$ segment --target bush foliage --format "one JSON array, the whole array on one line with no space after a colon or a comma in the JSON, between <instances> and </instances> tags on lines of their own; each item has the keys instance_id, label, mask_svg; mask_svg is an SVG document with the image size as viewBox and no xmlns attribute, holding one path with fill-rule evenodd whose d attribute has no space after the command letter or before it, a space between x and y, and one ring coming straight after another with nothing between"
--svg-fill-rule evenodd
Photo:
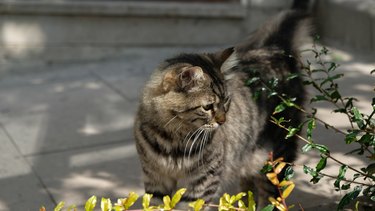
<instances>
[{"instance_id":1,"label":"bush foliage","mask_svg":"<svg viewBox=\"0 0 375 211\"><path fill-rule=\"evenodd\" d=\"M334 178L335 182L332 187L336 191L346 190L347 192L342 198L338 205L337 210L341 210L347 205L353 201L361 194L375 202L375 96L371 101L372 112L368 114L362 113L356 106L357 99L349 96L343 96L340 91L337 80L343 77L343 73L337 73L338 64L324 59L331 52L325 47L319 47L313 43L313 48L306 50L313 53L314 57L313 61L307 60L303 67L302 77L305 85L314 89L316 94L310 98L310 110L305 109L300 105L295 104L296 99L277 91L279 79L274 78L269 81L264 81L259 77L254 77L247 81L247 84L259 83L263 86L255 95L265 94L270 97L278 97L281 102L275 109L270 121L287 131L286 139L295 136L305 144L302 148L302 152L316 151L320 156L319 162L314 166L303 165L303 171L311 177L310 183L317 184L324 177ZM279 198L269 197L269 205L260 210L265 211L276 210L284 211L289 210L293 206L288 206L285 199L290 195L296 185L291 180L294 174L293 168L299 167L283 162L282 158L273 160L271 152L269 160L265 165L262 171L272 184L276 186L279 191ZM357 147L348 154L356 153L371 164L357 169L351 165L332 156L328 147L317 143L313 136L313 132L317 124L321 124L334 133L339 133L345 136L341 144L349 144ZM256 211L256 206L252 192L242 193L231 196L225 193L220 199L218 205L212 204L207 204L201 199L189 204L190 210L199 211L206 207L216 208L220 211ZM323 101L333 106L332 112L345 114L350 128L346 130L342 130L322 120L316 115L318 110L314 107L314 103ZM151 194L145 194L142 198L142 209L147 211L156 210L173 210L187 189L180 189L171 197L166 195L163 199L163 204L156 206L150 206ZM110 199L102 198L100 203L101 211L120 211L129 210L139 197L136 193L130 193L127 198L119 198L116 203L112 203ZM291 120L275 116L291 106L305 115L305 121L297 127L288 127L284 125ZM327 164L327 160L331 160L340 166L336 175L329 175L323 172ZM87 200L85 207L85 211L92 211L96 206L98 199L94 196ZM55 206L55 211L63 210L64 201ZM350 179L346 176L348 171L353 171L354 175ZM290 80L301 75L291 74L286 80ZM76 211L76 206L70 206L66 210ZM285 172L284 180L279 180L281 172ZM375 70L371 70L368 75L374 74ZM46 211L43 206L39 211ZM358 209L358 203L354 206ZM242 199L247 196L246 200Z\"/></svg>"}]
</instances>

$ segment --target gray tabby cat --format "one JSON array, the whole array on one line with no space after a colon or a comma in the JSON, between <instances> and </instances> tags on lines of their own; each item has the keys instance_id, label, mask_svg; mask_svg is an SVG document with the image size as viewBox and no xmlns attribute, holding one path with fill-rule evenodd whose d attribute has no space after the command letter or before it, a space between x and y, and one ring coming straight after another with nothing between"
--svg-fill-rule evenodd
<instances>
[{"instance_id":1,"label":"gray tabby cat","mask_svg":"<svg viewBox=\"0 0 375 211\"><path fill-rule=\"evenodd\" d=\"M260 95L256 101L253 97L256 91L261 88L261 84L246 85L246 81L254 77L254 71L265 81L275 78L279 80L278 92L297 98L295 103L302 105L304 98L304 90L300 76L291 80L285 80L292 73L298 73L300 68L298 49L301 37L307 37L309 25L305 14L298 12L288 11L281 14L258 30L245 42L217 53L197 54L183 54L167 60L154 72L144 89L134 127L137 149L143 170L145 191L160 199L166 195L171 195L180 188L188 188L181 201L188 202L201 198L209 202L218 194L222 193L228 185L237 183L243 191L251 190L255 193L259 206L267 205L267 198L276 194L276 190L260 172L271 151L275 158L282 157L288 162L293 162L296 157L297 144L295 138L285 139L286 132L269 122L270 116L280 101L277 97L268 98L265 93ZM290 125L297 126L303 118L293 109L287 109L279 115L291 120Z\"/></svg>"}]
</instances>

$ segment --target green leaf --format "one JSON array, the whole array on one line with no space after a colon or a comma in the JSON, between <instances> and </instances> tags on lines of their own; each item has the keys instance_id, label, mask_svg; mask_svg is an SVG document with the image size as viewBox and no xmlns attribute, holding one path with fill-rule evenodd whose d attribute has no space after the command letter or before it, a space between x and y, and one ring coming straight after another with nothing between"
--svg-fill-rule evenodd
<instances>
[{"instance_id":1,"label":"green leaf","mask_svg":"<svg viewBox=\"0 0 375 211\"><path fill-rule=\"evenodd\" d=\"M312 178L310 181L311 182L314 184L318 183L319 181L322 177L322 176L317 173L319 172L317 172L313 169L305 165L303 166L303 170L305 174L308 174L313 177Z\"/></svg>"},{"instance_id":2,"label":"green leaf","mask_svg":"<svg viewBox=\"0 0 375 211\"><path fill-rule=\"evenodd\" d=\"M357 138L358 131L354 131L349 133L345 136L345 140L346 144L351 144L352 142L356 142L357 140L356 136Z\"/></svg>"},{"instance_id":3,"label":"green leaf","mask_svg":"<svg viewBox=\"0 0 375 211\"><path fill-rule=\"evenodd\" d=\"M261 172L262 173L264 174L270 172L273 168L273 166L269 164L265 164L262 169Z\"/></svg>"},{"instance_id":4,"label":"green leaf","mask_svg":"<svg viewBox=\"0 0 375 211\"><path fill-rule=\"evenodd\" d=\"M328 101L328 100L325 96L321 95L317 95L313 97L310 101L310 103L321 101Z\"/></svg>"},{"instance_id":5,"label":"green leaf","mask_svg":"<svg viewBox=\"0 0 375 211\"><path fill-rule=\"evenodd\" d=\"M327 163L327 157L322 157L318 163L316 167L316 172L319 172L325 168Z\"/></svg>"},{"instance_id":6,"label":"green leaf","mask_svg":"<svg viewBox=\"0 0 375 211\"><path fill-rule=\"evenodd\" d=\"M318 175L316 174L318 173L311 168L305 165L303 166L303 170L305 174L309 174L309 175L314 177L314 176Z\"/></svg>"},{"instance_id":7,"label":"green leaf","mask_svg":"<svg viewBox=\"0 0 375 211\"><path fill-rule=\"evenodd\" d=\"M206 202L202 199L198 199L197 201L189 203L189 206L193 208L195 210L193 211L198 211L202 210L203 207L205 203Z\"/></svg>"},{"instance_id":8,"label":"green leaf","mask_svg":"<svg viewBox=\"0 0 375 211\"><path fill-rule=\"evenodd\" d=\"M296 104L294 103L296 100L296 98L289 98L283 101L283 103L288 107L296 107Z\"/></svg>"},{"instance_id":9,"label":"green leaf","mask_svg":"<svg viewBox=\"0 0 375 211\"><path fill-rule=\"evenodd\" d=\"M150 206L150 202L153 195L151 194L147 194L147 193L143 195L142 205L144 210L147 210Z\"/></svg>"},{"instance_id":10,"label":"green leaf","mask_svg":"<svg viewBox=\"0 0 375 211\"><path fill-rule=\"evenodd\" d=\"M353 107L352 110L354 116L354 120L357 124L360 129L362 129L364 126L364 121L362 116L359 111L356 107Z\"/></svg>"},{"instance_id":11,"label":"green leaf","mask_svg":"<svg viewBox=\"0 0 375 211\"><path fill-rule=\"evenodd\" d=\"M312 118L308 121L307 132L307 138L310 142L312 138L312 132L316 127L316 123L314 118Z\"/></svg>"},{"instance_id":12,"label":"green leaf","mask_svg":"<svg viewBox=\"0 0 375 211\"><path fill-rule=\"evenodd\" d=\"M260 90L256 90L253 95L252 98L254 100L258 100L259 99L261 95L261 91Z\"/></svg>"},{"instance_id":13,"label":"green leaf","mask_svg":"<svg viewBox=\"0 0 375 211\"><path fill-rule=\"evenodd\" d=\"M318 144L314 144L314 146L313 147L318 150L320 151L320 153L324 154L328 154L329 152L329 150L326 146Z\"/></svg>"},{"instance_id":14,"label":"green leaf","mask_svg":"<svg viewBox=\"0 0 375 211\"><path fill-rule=\"evenodd\" d=\"M333 71L340 65L335 64L337 63L331 62L330 63L330 67L328 68L328 72Z\"/></svg>"},{"instance_id":15,"label":"green leaf","mask_svg":"<svg viewBox=\"0 0 375 211\"><path fill-rule=\"evenodd\" d=\"M342 180L343 179L344 179L346 172L348 168L348 166L344 165L342 165L339 170L339 173L335 182L334 183L335 188L336 186L336 190L340 190L340 183Z\"/></svg>"},{"instance_id":16,"label":"green leaf","mask_svg":"<svg viewBox=\"0 0 375 211\"><path fill-rule=\"evenodd\" d=\"M339 90L337 90L333 91L330 95L330 98L335 102L336 102L341 98L341 94L337 91Z\"/></svg>"},{"instance_id":17,"label":"green leaf","mask_svg":"<svg viewBox=\"0 0 375 211\"><path fill-rule=\"evenodd\" d=\"M297 73L292 73L288 75L286 79L288 81L292 80L293 79L298 77L300 75Z\"/></svg>"},{"instance_id":18,"label":"green leaf","mask_svg":"<svg viewBox=\"0 0 375 211\"><path fill-rule=\"evenodd\" d=\"M256 203L254 199L254 195L253 192L249 191L248 192L248 211L256 211Z\"/></svg>"},{"instance_id":19,"label":"green leaf","mask_svg":"<svg viewBox=\"0 0 375 211\"><path fill-rule=\"evenodd\" d=\"M97 197L95 196L91 196L93 197L90 197L87 201L85 205L85 211L93 211L95 207L97 202Z\"/></svg>"},{"instance_id":20,"label":"green leaf","mask_svg":"<svg viewBox=\"0 0 375 211\"><path fill-rule=\"evenodd\" d=\"M330 77L327 78L321 82L320 86L322 86L328 82L333 82L335 80L344 76L344 74L338 74L334 75Z\"/></svg>"},{"instance_id":21,"label":"green leaf","mask_svg":"<svg viewBox=\"0 0 375 211\"><path fill-rule=\"evenodd\" d=\"M126 210L127 210L138 200L139 196L134 192L130 192L128 198L126 200L125 204L123 205L125 209Z\"/></svg>"},{"instance_id":22,"label":"green leaf","mask_svg":"<svg viewBox=\"0 0 375 211\"><path fill-rule=\"evenodd\" d=\"M348 184L344 184L341 186L341 190L348 190L350 187L351 186L349 182Z\"/></svg>"},{"instance_id":23,"label":"green leaf","mask_svg":"<svg viewBox=\"0 0 375 211\"><path fill-rule=\"evenodd\" d=\"M373 163L369 165L366 167L366 172L371 175L375 174L375 163Z\"/></svg>"},{"instance_id":24,"label":"green leaf","mask_svg":"<svg viewBox=\"0 0 375 211\"><path fill-rule=\"evenodd\" d=\"M345 195L340 201L338 205L337 210L341 210L344 209L345 206L349 204L355 199L357 198L360 193L362 189L360 186L356 186L353 191L350 192Z\"/></svg>"},{"instance_id":25,"label":"green leaf","mask_svg":"<svg viewBox=\"0 0 375 211\"><path fill-rule=\"evenodd\" d=\"M260 77L254 77L246 81L246 85L249 86L254 84L260 81Z\"/></svg>"},{"instance_id":26,"label":"green leaf","mask_svg":"<svg viewBox=\"0 0 375 211\"><path fill-rule=\"evenodd\" d=\"M176 192L172 198L171 205L172 210L181 199L183 195L186 191L188 189L184 188L181 188L183 189L180 189Z\"/></svg>"},{"instance_id":27,"label":"green leaf","mask_svg":"<svg viewBox=\"0 0 375 211\"><path fill-rule=\"evenodd\" d=\"M281 103L277 106L276 107L273 113L274 114L276 114L281 112L285 110L286 109L286 105L283 103Z\"/></svg>"},{"instance_id":28,"label":"green leaf","mask_svg":"<svg viewBox=\"0 0 375 211\"><path fill-rule=\"evenodd\" d=\"M288 139L292 137L299 132L299 128L294 128L290 127L289 129L288 127L288 133L285 138L286 139Z\"/></svg>"},{"instance_id":29,"label":"green leaf","mask_svg":"<svg viewBox=\"0 0 375 211\"><path fill-rule=\"evenodd\" d=\"M343 179L348 168L348 166L344 165L342 165L339 170L338 178L339 178Z\"/></svg>"},{"instance_id":30,"label":"green leaf","mask_svg":"<svg viewBox=\"0 0 375 211\"><path fill-rule=\"evenodd\" d=\"M286 180L290 180L294 175L294 170L292 166L288 166L285 171L284 175L284 179Z\"/></svg>"},{"instance_id":31,"label":"green leaf","mask_svg":"<svg viewBox=\"0 0 375 211\"><path fill-rule=\"evenodd\" d=\"M66 202L62 202L58 203L54 209L54 211L59 211L64 207L65 203Z\"/></svg>"},{"instance_id":32,"label":"green leaf","mask_svg":"<svg viewBox=\"0 0 375 211\"><path fill-rule=\"evenodd\" d=\"M101 210L104 211L111 211L112 209L112 204L110 199L102 198L101 201Z\"/></svg>"},{"instance_id":33,"label":"green leaf","mask_svg":"<svg viewBox=\"0 0 375 211\"><path fill-rule=\"evenodd\" d=\"M270 205L272 204L268 205L265 207L260 210L262 211L273 211L274 209L274 205Z\"/></svg>"},{"instance_id":34,"label":"green leaf","mask_svg":"<svg viewBox=\"0 0 375 211\"><path fill-rule=\"evenodd\" d=\"M313 144L309 143L307 144L302 147L302 152L307 152L309 151L313 148Z\"/></svg>"},{"instance_id":35,"label":"green leaf","mask_svg":"<svg viewBox=\"0 0 375 211\"><path fill-rule=\"evenodd\" d=\"M272 88L273 89L277 88L277 87L279 83L279 79L277 78L273 78L268 82L269 84Z\"/></svg>"},{"instance_id":36,"label":"green leaf","mask_svg":"<svg viewBox=\"0 0 375 211\"><path fill-rule=\"evenodd\" d=\"M274 92L270 92L267 97L270 98L277 95L279 93L272 91Z\"/></svg>"},{"instance_id":37,"label":"green leaf","mask_svg":"<svg viewBox=\"0 0 375 211\"><path fill-rule=\"evenodd\" d=\"M373 139L374 139L374 136L369 134L370 133L367 133L363 135L358 142L359 142L366 145L367 146L371 144Z\"/></svg>"}]
</instances>

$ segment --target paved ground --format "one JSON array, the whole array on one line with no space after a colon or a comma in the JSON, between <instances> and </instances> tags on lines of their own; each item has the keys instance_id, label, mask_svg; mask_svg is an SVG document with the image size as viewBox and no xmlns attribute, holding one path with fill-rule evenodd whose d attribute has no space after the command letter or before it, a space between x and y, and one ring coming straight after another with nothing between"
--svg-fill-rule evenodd
<instances>
[{"instance_id":1,"label":"paved ground","mask_svg":"<svg viewBox=\"0 0 375 211\"><path fill-rule=\"evenodd\" d=\"M125 196L131 190L143 194L139 165L133 141L132 126L138 98L141 88L156 65L164 58L182 51L190 51L194 49L168 48L131 48L121 53L115 58L98 61L26 66L19 63L20 73L4 74L0 80L0 210L24 210L37 210L43 204L50 211L56 202L61 201L79 206L92 195L115 198ZM354 95L360 100L359 108L369 111L371 99L374 95L375 77L369 75L370 70L375 68L375 61L346 51L336 51L333 57L341 59L342 69L348 75L342 81L345 94ZM345 193L335 192L332 187L332 180L324 180L316 186L311 185L307 176L302 173L301 168L297 168L296 189L290 203L299 203L308 210L315 210L317 206L322 206L321 210L332 210L332 205ZM352 155L342 155L351 149L344 144L342 139L339 135L328 132L321 127L315 132L318 142L330 145L333 155L346 162L362 165L363 161ZM331 113L326 105L318 105L320 109L320 116L342 128L346 126L345 119ZM301 155L297 163L314 166L319 158L315 154ZM336 170L338 166L331 165L327 173L337 174Z\"/></svg>"}]
</instances>

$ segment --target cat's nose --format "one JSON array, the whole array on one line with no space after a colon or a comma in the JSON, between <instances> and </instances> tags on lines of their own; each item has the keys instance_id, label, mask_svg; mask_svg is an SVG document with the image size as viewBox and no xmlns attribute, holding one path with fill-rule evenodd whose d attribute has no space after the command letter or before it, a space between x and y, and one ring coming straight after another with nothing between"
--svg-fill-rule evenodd
<instances>
[{"instance_id":1,"label":"cat's nose","mask_svg":"<svg viewBox=\"0 0 375 211\"><path fill-rule=\"evenodd\" d=\"M226 118L225 114L217 114L215 117L215 121L220 125L224 124L226 122Z\"/></svg>"}]
</instances>

